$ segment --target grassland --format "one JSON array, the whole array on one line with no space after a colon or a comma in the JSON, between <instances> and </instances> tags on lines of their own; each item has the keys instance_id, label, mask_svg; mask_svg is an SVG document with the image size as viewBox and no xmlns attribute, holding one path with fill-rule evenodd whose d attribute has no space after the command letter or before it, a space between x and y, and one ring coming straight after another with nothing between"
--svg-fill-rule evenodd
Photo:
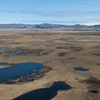
<instances>
[{"instance_id":1,"label":"grassland","mask_svg":"<svg viewBox=\"0 0 100 100\"><path fill-rule=\"evenodd\" d=\"M25 62L37 62L41 63L46 66L49 66L52 70L48 72L42 77L31 82L27 82L22 84L0 84L0 100L12 100L12 99L25 93L36 89L50 87L54 81L63 81L65 82L72 87L72 89L65 91L58 91L57 95L51 100L100 100L100 84L97 84L86 81L89 80L93 80L97 82L99 82L100 78L100 32L98 31L74 31L54 30L34 30L14 31L9 30L3 31L1 29L0 34L0 48L4 47L8 49L5 51L0 50L0 61L2 62L6 62L14 64ZM13 51L17 50L18 47L22 47L28 52L25 52L24 56L15 55L13 56L8 56L9 53ZM81 67L89 70L86 71L75 71L73 68L76 67ZM33 53L37 53L39 55L37 56L31 56L29 55ZM90 91L94 90L98 91L98 93L94 93ZM1 68L8 67L10 66L0 66ZM39 56L42 54L46 54L46 56ZM52 51L50 52L48 54L48 51Z\"/></svg>"}]
</instances>

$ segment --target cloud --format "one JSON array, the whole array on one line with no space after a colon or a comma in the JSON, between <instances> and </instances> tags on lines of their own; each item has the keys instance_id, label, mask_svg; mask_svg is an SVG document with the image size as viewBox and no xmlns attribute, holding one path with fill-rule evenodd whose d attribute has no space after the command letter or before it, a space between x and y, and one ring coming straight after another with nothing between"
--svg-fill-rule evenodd
<instances>
[{"instance_id":1,"label":"cloud","mask_svg":"<svg viewBox=\"0 0 100 100\"><path fill-rule=\"evenodd\" d=\"M88 24L92 25L96 24L100 24L100 16L99 18L100 14L100 11L49 11L51 12L42 11L26 10L0 10L0 13L16 14L32 15L38 16L41 17L44 17L43 19L45 19L46 16L46 20L43 20L42 19L40 20L22 20L18 22L25 23L51 23L66 24L81 24L90 25ZM47 20L47 18L55 19L56 17L56 20Z\"/></svg>"},{"instance_id":2,"label":"cloud","mask_svg":"<svg viewBox=\"0 0 100 100\"><path fill-rule=\"evenodd\" d=\"M64 18L69 17L73 18L76 17L80 17L84 18L89 17L89 18L93 16L93 17L100 16L100 11L49 11L51 12L43 11L38 11L24 10L0 10L0 13L16 14L23 14L34 15L44 17L51 17Z\"/></svg>"},{"instance_id":3,"label":"cloud","mask_svg":"<svg viewBox=\"0 0 100 100\"><path fill-rule=\"evenodd\" d=\"M83 25L100 25L100 21L98 22L93 21L95 22L87 22L89 21L81 23Z\"/></svg>"}]
</instances>

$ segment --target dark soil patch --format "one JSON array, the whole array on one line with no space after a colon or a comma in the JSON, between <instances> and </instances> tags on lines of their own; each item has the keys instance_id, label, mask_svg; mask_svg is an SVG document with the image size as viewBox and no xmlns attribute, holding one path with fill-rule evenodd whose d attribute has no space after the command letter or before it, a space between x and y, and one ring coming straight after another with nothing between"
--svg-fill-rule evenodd
<instances>
[{"instance_id":1,"label":"dark soil patch","mask_svg":"<svg viewBox=\"0 0 100 100\"><path fill-rule=\"evenodd\" d=\"M75 51L80 51L84 49L81 47L71 47L69 48Z\"/></svg>"},{"instance_id":2,"label":"dark soil patch","mask_svg":"<svg viewBox=\"0 0 100 100\"><path fill-rule=\"evenodd\" d=\"M70 60L76 59L73 57L71 58L67 58Z\"/></svg>"},{"instance_id":3,"label":"dark soil patch","mask_svg":"<svg viewBox=\"0 0 100 100\"><path fill-rule=\"evenodd\" d=\"M65 47L61 46L62 47L55 47L58 49L71 49L69 47Z\"/></svg>"},{"instance_id":4,"label":"dark soil patch","mask_svg":"<svg viewBox=\"0 0 100 100\"><path fill-rule=\"evenodd\" d=\"M61 52L57 54L60 56L64 56L68 53L64 52Z\"/></svg>"},{"instance_id":5,"label":"dark soil patch","mask_svg":"<svg viewBox=\"0 0 100 100\"><path fill-rule=\"evenodd\" d=\"M100 54L94 54L94 56L100 56Z\"/></svg>"}]
</instances>

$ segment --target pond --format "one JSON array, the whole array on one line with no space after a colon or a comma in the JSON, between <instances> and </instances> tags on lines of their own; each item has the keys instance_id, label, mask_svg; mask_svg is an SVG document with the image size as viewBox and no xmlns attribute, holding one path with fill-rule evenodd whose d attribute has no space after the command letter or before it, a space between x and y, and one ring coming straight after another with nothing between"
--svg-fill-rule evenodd
<instances>
[{"instance_id":1,"label":"pond","mask_svg":"<svg viewBox=\"0 0 100 100\"><path fill-rule=\"evenodd\" d=\"M100 84L100 81L95 79L90 79L86 81L89 83L98 84Z\"/></svg>"},{"instance_id":2,"label":"pond","mask_svg":"<svg viewBox=\"0 0 100 100\"><path fill-rule=\"evenodd\" d=\"M19 51L15 51L10 53L9 52L8 56L12 56L20 54L20 52Z\"/></svg>"},{"instance_id":3,"label":"pond","mask_svg":"<svg viewBox=\"0 0 100 100\"><path fill-rule=\"evenodd\" d=\"M57 81L59 82L54 82L52 86L48 88L43 88L35 90L32 91L24 94L12 100L50 100L57 95L57 91L62 90L68 90L72 88L69 86L69 85L62 81Z\"/></svg>"},{"instance_id":4,"label":"pond","mask_svg":"<svg viewBox=\"0 0 100 100\"><path fill-rule=\"evenodd\" d=\"M98 93L98 91L96 90L91 90L92 93Z\"/></svg>"},{"instance_id":5,"label":"pond","mask_svg":"<svg viewBox=\"0 0 100 100\"><path fill-rule=\"evenodd\" d=\"M17 47L17 50L13 51L8 54L8 56L15 56L13 55L25 56L24 53L27 51L22 47Z\"/></svg>"},{"instance_id":6,"label":"pond","mask_svg":"<svg viewBox=\"0 0 100 100\"><path fill-rule=\"evenodd\" d=\"M87 71L89 70L81 67L74 67L74 70L79 71Z\"/></svg>"},{"instance_id":7,"label":"pond","mask_svg":"<svg viewBox=\"0 0 100 100\"><path fill-rule=\"evenodd\" d=\"M30 56L39 56L36 54L30 54Z\"/></svg>"},{"instance_id":8,"label":"pond","mask_svg":"<svg viewBox=\"0 0 100 100\"><path fill-rule=\"evenodd\" d=\"M39 56L46 56L46 54L42 54Z\"/></svg>"},{"instance_id":9,"label":"pond","mask_svg":"<svg viewBox=\"0 0 100 100\"><path fill-rule=\"evenodd\" d=\"M1 68L0 71L0 83L10 80L16 79L22 76L25 76L32 73L35 69L36 71L33 73L38 73L40 69L41 71L41 69L45 67L43 65L39 63L29 62L24 62L26 63L22 63L16 64L10 67L5 68Z\"/></svg>"},{"instance_id":10,"label":"pond","mask_svg":"<svg viewBox=\"0 0 100 100\"><path fill-rule=\"evenodd\" d=\"M54 52L52 50L48 50L48 51L43 53L39 55L40 54L33 54L35 53L29 55L32 56L44 56L49 55L47 54Z\"/></svg>"},{"instance_id":11,"label":"pond","mask_svg":"<svg viewBox=\"0 0 100 100\"><path fill-rule=\"evenodd\" d=\"M2 47L4 48L0 48L0 50L4 50L4 51L8 49L6 48Z\"/></svg>"}]
</instances>

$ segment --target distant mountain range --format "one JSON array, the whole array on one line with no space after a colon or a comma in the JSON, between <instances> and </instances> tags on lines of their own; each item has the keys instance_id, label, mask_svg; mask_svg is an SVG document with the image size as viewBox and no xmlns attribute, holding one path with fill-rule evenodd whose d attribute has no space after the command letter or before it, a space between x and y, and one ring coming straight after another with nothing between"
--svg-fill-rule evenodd
<instances>
[{"instance_id":1,"label":"distant mountain range","mask_svg":"<svg viewBox=\"0 0 100 100\"><path fill-rule=\"evenodd\" d=\"M52 24L45 23L43 24L0 24L0 28L35 28L44 29L57 28L77 28L75 29L80 28L100 28L100 25L94 25L90 26L77 24L75 25L66 25Z\"/></svg>"}]
</instances>

